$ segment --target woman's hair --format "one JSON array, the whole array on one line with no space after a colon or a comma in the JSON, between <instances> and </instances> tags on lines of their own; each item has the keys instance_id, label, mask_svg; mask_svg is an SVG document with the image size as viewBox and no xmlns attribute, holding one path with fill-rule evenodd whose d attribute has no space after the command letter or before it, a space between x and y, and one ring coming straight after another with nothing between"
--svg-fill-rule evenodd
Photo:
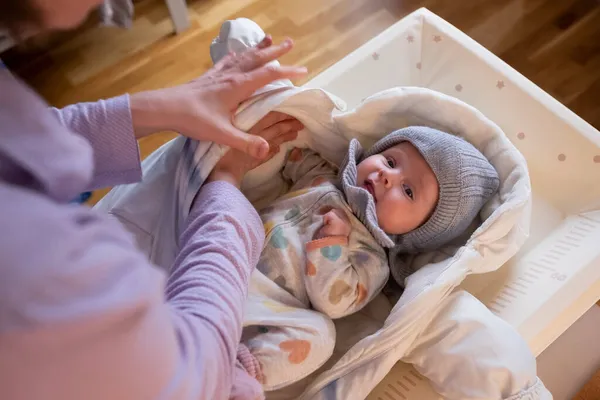
<instances>
[{"instance_id":1,"label":"woman's hair","mask_svg":"<svg viewBox=\"0 0 600 400\"><path fill-rule=\"evenodd\" d=\"M16 40L20 40L23 39L24 33L32 27L39 27L42 23L42 17L39 11L35 6L34 2L30 0L0 0L0 31L7 31L12 38Z\"/></svg>"}]
</instances>

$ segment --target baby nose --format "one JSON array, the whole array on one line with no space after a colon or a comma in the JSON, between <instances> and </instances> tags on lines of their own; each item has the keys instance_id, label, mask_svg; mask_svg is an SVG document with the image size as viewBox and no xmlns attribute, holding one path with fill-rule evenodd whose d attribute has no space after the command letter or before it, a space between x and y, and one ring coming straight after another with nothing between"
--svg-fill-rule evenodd
<instances>
[{"instance_id":1,"label":"baby nose","mask_svg":"<svg viewBox=\"0 0 600 400\"><path fill-rule=\"evenodd\" d=\"M389 188L391 186L392 182L391 175L390 177L390 172L387 170L380 170L379 173L379 177L385 188Z\"/></svg>"}]
</instances>

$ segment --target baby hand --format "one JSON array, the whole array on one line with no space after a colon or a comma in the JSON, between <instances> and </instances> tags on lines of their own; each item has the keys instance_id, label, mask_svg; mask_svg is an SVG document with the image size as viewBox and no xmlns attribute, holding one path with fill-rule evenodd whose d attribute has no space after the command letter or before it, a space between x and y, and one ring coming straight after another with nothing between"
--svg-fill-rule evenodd
<instances>
[{"instance_id":1,"label":"baby hand","mask_svg":"<svg viewBox=\"0 0 600 400\"><path fill-rule=\"evenodd\" d=\"M319 239L331 236L338 236L349 237L351 230L351 224L346 214L342 211L338 209L332 209L323 215L323 225L317 232L314 239Z\"/></svg>"}]
</instances>

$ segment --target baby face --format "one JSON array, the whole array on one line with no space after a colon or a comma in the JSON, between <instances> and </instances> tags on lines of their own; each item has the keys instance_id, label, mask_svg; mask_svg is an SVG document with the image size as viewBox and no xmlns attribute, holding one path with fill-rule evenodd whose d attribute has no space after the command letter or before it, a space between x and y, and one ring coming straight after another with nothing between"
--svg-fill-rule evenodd
<instances>
[{"instance_id":1,"label":"baby face","mask_svg":"<svg viewBox=\"0 0 600 400\"><path fill-rule=\"evenodd\" d=\"M389 234L402 234L407 233L419 227L430 217L436 206L439 194L439 186L435 174L419 151L409 142L403 142L378 154L368 157L357 166L357 185L367 190L374 198L379 227Z\"/></svg>"}]
</instances>

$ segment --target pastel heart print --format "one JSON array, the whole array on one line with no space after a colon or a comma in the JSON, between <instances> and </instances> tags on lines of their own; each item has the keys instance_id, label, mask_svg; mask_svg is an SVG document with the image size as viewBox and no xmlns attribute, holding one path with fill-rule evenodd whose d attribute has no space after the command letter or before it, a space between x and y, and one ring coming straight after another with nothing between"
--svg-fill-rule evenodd
<instances>
[{"instance_id":1,"label":"pastel heart print","mask_svg":"<svg viewBox=\"0 0 600 400\"><path fill-rule=\"evenodd\" d=\"M337 280L330 288L329 297L329 302L335 305L339 303L344 296L348 294L352 289L345 281L341 280Z\"/></svg>"},{"instance_id":2,"label":"pastel heart print","mask_svg":"<svg viewBox=\"0 0 600 400\"><path fill-rule=\"evenodd\" d=\"M367 290L364 285L363 285L359 283L357 286L357 298L356 300L357 304L361 304L367 297Z\"/></svg>"},{"instance_id":3,"label":"pastel heart print","mask_svg":"<svg viewBox=\"0 0 600 400\"><path fill-rule=\"evenodd\" d=\"M262 302L263 306L276 313L282 313L294 311L295 309L291 307L278 303L268 300L266 300Z\"/></svg>"},{"instance_id":4,"label":"pastel heart print","mask_svg":"<svg viewBox=\"0 0 600 400\"><path fill-rule=\"evenodd\" d=\"M317 272L315 265L310 261L308 259L306 267L306 275L309 276L315 276Z\"/></svg>"},{"instance_id":5,"label":"pastel heart print","mask_svg":"<svg viewBox=\"0 0 600 400\"><path fill-rule=\"evenodd\" d=\"M311 347L311 343L309 341L296 339L294 340L290 340L284 341L279 344L279 348L283 351L288 353L288 361L292 364L300 364L305 361L308 356L310 352Z\"/></svg>"},{"instance_id":6,"label":"pastel heart print","mask_svg":"<svg viewBox=\"0 0 600 400\"><path fill-rule=\"evenodd\" d=\"M299 148L294 148L290 153L289 157L289 161L292 162L298 162L302 160L302 150Z\"/></svg>"},{"instance_id":7,"label":"pastel heart print","mask_svg":"<svg viewBox=\"0 0 600 400\"><path fill-rule=\"evenodd\" d=\"M273 231L270 240L270 244L274 247L278 249L285 249L288 245L288 241L285 236L283 232L283 230L281 226L277 226Z\"/></svg>"},{"instance_id":8,"label":"pastel heart print","mask_svg":"<svg viewBox=\"0 0 600 400\"><path fill-rule=\"evenodd\" d=\"M321 248L321 254L328 259L333 262L337 261L340 257L342 252L342 248L338 245L333 245L335 246L328 246Z\"/></svg>"},{"instance_id":9,"label":"pastel heart print","mask_svg":"<svg viewBox=\"0 0 600 400\"><path fill-rule=\"evenodd\" d=\"M292 209L287 212L284 217L287 222L300 214L300 209L296 204Z\"/></svg>"}]
</instances>

